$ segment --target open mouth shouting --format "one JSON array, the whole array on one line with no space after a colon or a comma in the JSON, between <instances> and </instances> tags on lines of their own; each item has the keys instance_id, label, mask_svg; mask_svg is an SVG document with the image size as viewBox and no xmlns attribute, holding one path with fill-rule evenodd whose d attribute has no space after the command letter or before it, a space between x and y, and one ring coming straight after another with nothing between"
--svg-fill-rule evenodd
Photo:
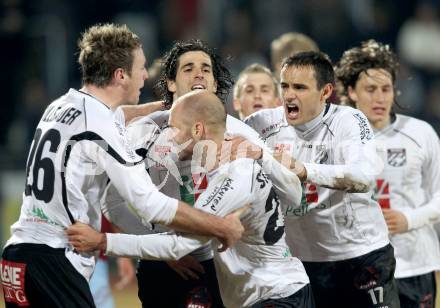
<instances>
[{"instance_id":1,"label":"open mouth shouting","mask_svg":"<svg viewBox=\"0 0 440 308\"><path fill-rule=\"evenodd\" d=\"M285 106L286 114L287 118L291 120L295 120L298 119L299 115L299 108L297 104L293 103L286 103Z\"/></svg>"}]
</instances>

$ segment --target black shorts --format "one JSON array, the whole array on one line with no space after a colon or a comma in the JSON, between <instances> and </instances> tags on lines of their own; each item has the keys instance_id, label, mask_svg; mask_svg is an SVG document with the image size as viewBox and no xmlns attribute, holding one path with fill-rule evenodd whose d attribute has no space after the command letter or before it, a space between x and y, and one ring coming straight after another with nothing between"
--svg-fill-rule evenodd
<instances>
[{"instance_id":1,"label":"black shorts","mask_svg":"<svg viewBox=\"0 0 440 308\"><path fill-rule=\"evenodd\" d=\"M402 308L410 308L414 307L416 308L423 307L430 308L435 306L436 286L435 274L436 273L432 272L427 274L405 278L397 279L396 280L398 288L400 301Z\"/></svg>"},{"instance_id":2,"label":"black shorts","mask_svg":"<svg viewBox=\"0 0 440 308\"><path fill-rule=\"evenodd\" d=\"M316 307L355 307L359 308L366 307L370 308L375 307L384 307L391 308L400 307L397 286L394 276L395 266L394 250L390 244L362 256L341 261L329 262L303 262L311 283L315 300Z\"/></svg>"},{"instance_id":3,"label":"black shorts","mask_svg":"<svg viewBox=\"0 0 440 308\"><path fill-rule=\"evenodd\" d=\"M1 265L2 273L2 283L5 302L7 307L95 307L91 292L87 281L73 266L65 256L65 249L55 249L43 244L18 244L6 247L2 255Z\"/></svg>"},{"instance_id":4,"label":"black shorts","mask_svg":"<svg viewBox=\"0 0 440 308\"><path fill-rule=\"evenodd\" d=\"M161 261L154 261L140 260L137 275L139 289L138 295L143 307L165 307L169 308L192 307L205 307L218 308L223 306L219 291L213 259L201 262L206 274L198 274L199 280L190 279L186 281L165 262Z\"/></svg>"},{"instance_id":5,"label":"black shorts","mask_svg":"<svg viewBox=\"0 0 440 308\"><path fill-rule=\"evenodd\" d=\"M315 307L313 295L311 286L308 284L290 296L285 298L275 299L270 299L254 304L251 308L313 308Z\"/></svg>"}]
</instances>

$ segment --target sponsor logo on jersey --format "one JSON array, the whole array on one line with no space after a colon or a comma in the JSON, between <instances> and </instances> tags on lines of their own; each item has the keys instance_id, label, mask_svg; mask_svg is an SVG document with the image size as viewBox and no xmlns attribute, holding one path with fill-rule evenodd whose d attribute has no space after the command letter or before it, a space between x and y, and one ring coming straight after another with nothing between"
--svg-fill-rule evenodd
<instances>
[{"instance_id":1,"label":"sponsor logo on jersey","mask_svg":"<svg viewBox=\"0 0 440 308\"><path fill-rule=\"evenodd\" d=\"M301 185L303 186L302 197L300 206L289 205L285 212L285 216L295 216L300 217L305 215L312 210L321 210L329 207L325 204L321 203L321 204L318 203L319 199L318 190L316 185L309 183L305 182Z\"/></svg>"},{"instance_id":2,"label":"sponsor logo on jersey","mask_svg":"<svg viewBox=\"0 0 440 308\"><path fill-rule=\"evenodd\" d=\"M406 158L406 149L404 148L396 148L392 149L388 149L387 152L387 161L390 166L396 167L400 167L406 164L407 159Z\"/></svg>"},{"instance_id":3,"label":"sponsor logo on jersey","mask_svg":"<svg viewBox=\"0 0 440 308\"><path fill-rule=\"evenodd\" d=\"M360 132L360 136L362 143L373 138L373 133L370 127L366 118L359 113L355 113L357 114L353 114L353 115L358 122Z\"/></svg>"},{"instance_id":4,"label":"sponsor logo on jersey","mask_svg":"<svg viewBox=\"0 0 440 308\"><path fill-rule=\"evenodd\" d=\"M263 135L272 131L273 130L277 129L278 128L282 125L282 122L278 122L278 123L271 124L271 125L265 128L263 128L261 132Z\"/></svg>"},{"instance_id":5,"label":"sponsor logo on jersey","mask_svg":"<svg viewBox=\"0 0 440 308\"><path fill-rule=\"evenodd\" d=\"M58 223L50 219L46 214L43 209L35 207L30 211L28 211L28 213L29 217L25 219L26 221L40 223L46 223L54 226L58 226L60 227L62 226Z\"/></svg>"},{"instance_id":6,"label":"sponsor logo on jersey","mask_svg":"<svg viewBox=\"0 0 440 308\"><path fill-rule=\"evenodd\" d=\"M0 264L0 268L1 280L3 288L4 298L6 303L14 303L21 307L24 306L29 306L29 304L25 294L25 278L26 264L22 263L18 263L2 260Z\"/></svg>"},{"instance_id":7,"label":"sponsor logo on jersey","mask_svg":"<svg viewBox=\"0 0 440 308\"><path fill-rule=\"evenodd\" d=\"M202 206L203 207L204 207L210 204L211 205L210 207L213 212L217 211L216 207L220 201L221 201L225 194L227 192L234 189L232 185L233 180L230 178L226 178L222 183L220 186L215 187L214 191L210 194L205 202Z\"/></svg>"}]
</instances>

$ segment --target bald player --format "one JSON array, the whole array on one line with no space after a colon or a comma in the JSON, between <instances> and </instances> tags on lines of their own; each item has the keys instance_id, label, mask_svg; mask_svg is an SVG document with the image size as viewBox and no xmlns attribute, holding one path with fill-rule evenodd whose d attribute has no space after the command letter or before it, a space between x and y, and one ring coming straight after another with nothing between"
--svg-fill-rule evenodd
<instances>
[{"instance_id":1,"label":"bald player","mask_svg":"<svg viewBox=\"0 0 440 308\"><path fill-rule=\"evenodd\" d=\"M285 241L284 224L281 212L283 206L293 202L298 203L301 196L294 189L284 195L276 193L270 180L256 161L249 158L240 158L219 166L217 160L212 158L208 153L216 153L216 148L222 146L226 129L226 112L220 100L216 95L205 90L201 90L188 93L177 100L171 110L168 129L176 146L187 145L179 153L179 159L183 160L192 159L193 163L207 174L209 186L199 197L194 206L199 209L218 216L224 216L246 204L251 204L250 209L242 216L241 221L247 232L235 246L224 252L220 253L216 250L217 244L213 239L214 260L222 298L226 307L265 307L269 306L304 307L314 307L313 298L307 275L303 266L297 258L292 257ZM148 235L108 234L101 234L85 225L75 226L69 230L73 245L80 251L100 248L105 250L107 254L152 259L177 259L207 243L211 239L173 233Z\"/></svg>"}]
</instances>

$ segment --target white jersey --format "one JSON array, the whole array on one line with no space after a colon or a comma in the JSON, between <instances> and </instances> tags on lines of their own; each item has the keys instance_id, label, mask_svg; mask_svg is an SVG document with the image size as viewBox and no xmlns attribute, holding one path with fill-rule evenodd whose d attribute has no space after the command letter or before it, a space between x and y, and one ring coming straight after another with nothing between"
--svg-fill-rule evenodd
<instances>
[{"instance_id":1,"label":"white jersey","mask_svg":"<svg viewBox=\"0 0 440 308\"><path fill-rule=\"evenodd\" d=\"M158 163L157 160L170 153L172 145L162 138L158 138L168 125L169 111L159 111L144 117L137 119L127 126L127 130L131 144L136 148L146 149L147 164L149 168L148 171L152 180L160 189L164 193L169 196L183 201L193 206L199 195L206 189L209 180L204 176L192 169L191 161L175 161L175 170L169 166ZM227 114L226 123L226 134L231 135L239 135L244 137L258 145L264 148L264 143L253 129L239 120ZM299 180L294 176L285 174L283 179L283 172L278 172L277 176L282 183L278 183L277 188L288 192L279 194L284 195L293 193L295 197L299 196L300 186ZM213 254L209 244L191 253L198 261L204 261L213 257ZM154 231L158 233L169 230L162 226L154 225ZM292 203L299 203L299 200L292 200ZM126 227L122 230L126 231Z\"/></svg>"},{"instance_id":2,"label":"white jersey","mask_svg":"<svg viewBox=\"0 0 440 308\"><path fill-rule=\"evenodd\" d=\"M269 178L255 161L245 158L241 158L222 166L207 175L209 184L207 188L198 198L195 207L214 215L223 216L246 204L252 204L251 209L243 215L241 220L246 231L244 236L232 247L221 253L217 252L218 242L213 239L214 259L222 299L226 307L247 307L265 299L288 297L309 283L308 277L302 264L298 259L291 256L285 240L284 225L281 207L283 200L278 197ZM200 237L164 234L137 236L122 234L107 234L107 253L111 254L152 259L163 258L178 258L209 241Z\"/></svg>"},{"instance_id":3,"label":"white jersey","mask_svg":"<svg viewBox=\"0 0 440 308\"><path fill-rule=\"evenodd\" d=\"M304 162L307 172L307 179L304 185L301 208L289 207L285 210L286 222L286 238L292 253L303 261L321 262L342 260L357 257L389 244L387 227L379 206L372 198L370 188L373 184L376 165L376 152L373 133L364 115L359 111L349 107L332 105L328 105L321 115L310 122L309 127L302 131L289 125L285 118L284 107L259 111L244 121L255 129L272 149L283 149L300 161ZM351 186L352 191L366 191L363 193L351 193L347 191L325 188L329 187L339 187L341 183L345 186Z\"/></svg>"},{"instance_id":4,"label":"white jersey","mask_svg":"<svg viewBox=\"0 0 440 308\"><path fill-rule=\"evenodd\" d=\"M376 132L377 148L384 162L385 167L383 173L378 176L375 196L381 206L385 208L391 208L402 212L407 219L409 231L391 236L391 242L394 246L396 261L396 268L395 277L402 278L425 274L440 269L440 253L439 242L433 224L440 221L440 166L438 160L440 156L440 150L439 139L432 127L426 122L413 118L397 114L395 121L383 129Z\"/></svg>"},{"instance_id":5,"label":"white jersey","mask_svg":"<svg viewBox=\"0 0 440 308\"><path fill-rule=\"evenodd\" d=\"M94 268L94 256L74 253L65 234L65 229L77 221L92 225L96 230L100 230L101 220L101 198L109 178L113 182L120 195L130 202L144 222L170 223L174 217L178 206L177 200L170 198L159 192L149 178L141 159L129 148L125 135L125 122L123 113L119 108L115 113L101 102L85 93L70 88L69 92L49 105L38 124L27 163L25 191L19 219L11 228L12 236L6 244L31 243L45 244L54 248L66 248L66 255L79 272L88 279Z\"/></svg>"}]
</instances>

